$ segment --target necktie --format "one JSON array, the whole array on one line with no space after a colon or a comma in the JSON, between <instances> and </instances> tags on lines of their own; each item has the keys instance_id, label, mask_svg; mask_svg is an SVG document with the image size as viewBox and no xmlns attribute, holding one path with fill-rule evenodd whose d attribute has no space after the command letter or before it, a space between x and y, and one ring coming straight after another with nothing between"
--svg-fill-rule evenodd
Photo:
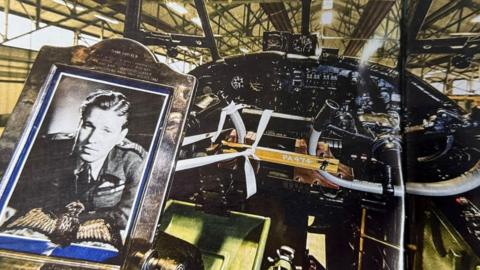
<instances>
[{"instance_id":1,"label":"necktie","mask_svg":"<svg viewBox=\"0 0 480 270\"><path fill-rule=\"evenodd\" d=\"M80 171L77 176L76 191L77 195L80 195L86 192L89 188L90 184L92 181L91 170L91 166L87 163L85 163Z\"/></svg>"}]
</instances>

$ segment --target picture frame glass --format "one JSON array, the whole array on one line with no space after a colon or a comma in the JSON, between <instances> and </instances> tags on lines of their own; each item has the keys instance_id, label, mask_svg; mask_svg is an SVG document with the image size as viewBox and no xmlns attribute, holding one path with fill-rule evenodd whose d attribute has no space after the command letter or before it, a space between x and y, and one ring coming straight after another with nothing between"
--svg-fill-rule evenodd
<instances>
[{"instance_id":1,"label":"picture frame glass","mask_svg":"<svg viewBox=\"0 0 480 270\"><path fill-rule=\"evenodd\" d=\"M30 120L1 183L0 212L0 249L119 265L123 262L123 250L134 221L136 212L162 137L173 90L169 86L61 65L54 65L40 92Z\"/></svg>"}]
</instances>

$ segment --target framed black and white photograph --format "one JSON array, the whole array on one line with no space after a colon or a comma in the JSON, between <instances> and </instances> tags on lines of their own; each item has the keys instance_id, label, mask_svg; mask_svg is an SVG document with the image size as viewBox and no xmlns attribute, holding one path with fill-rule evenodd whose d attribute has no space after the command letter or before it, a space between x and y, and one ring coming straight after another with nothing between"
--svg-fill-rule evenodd
<instances>
[{"instance_id":1,"label":"framed black and white photograph","mask_svg":"<svg viewBox=\"0 0 480 270\"><path fill-rule=\"evenodd\" d=\"M47 256L121 265L125 247L148 178L154 163L155 155L165 129L167 112L172 99L172 89L164 85L78 68L54 64L39 94L26 129L1 182L0 213L0 249Z\"/></svg>"}]
</instances>

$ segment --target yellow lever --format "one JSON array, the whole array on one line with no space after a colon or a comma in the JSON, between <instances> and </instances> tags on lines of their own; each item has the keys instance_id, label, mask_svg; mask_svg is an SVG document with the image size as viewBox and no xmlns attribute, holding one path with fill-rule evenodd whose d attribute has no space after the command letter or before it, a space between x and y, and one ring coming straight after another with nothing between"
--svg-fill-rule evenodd
<instances>
[{"instance_id":1,"label":"yellow lever","mask_svg":"<svg viewBox=\"0 0 480 270\"><path fill-rule=\"evenodd\" d=\"M273 163L314 170L321 170L326 171L330 173L337 173L338 171L339 160L331 158L320 158L304 154L297 153L263 147L257 147L254 154L261 160ZM237 149L244 149L251 148L251 145L222 141L223 146L230 147L230 149L224 149L223 152L228 153L237 152L236 148Z\"/></svg>"}]
</instances>

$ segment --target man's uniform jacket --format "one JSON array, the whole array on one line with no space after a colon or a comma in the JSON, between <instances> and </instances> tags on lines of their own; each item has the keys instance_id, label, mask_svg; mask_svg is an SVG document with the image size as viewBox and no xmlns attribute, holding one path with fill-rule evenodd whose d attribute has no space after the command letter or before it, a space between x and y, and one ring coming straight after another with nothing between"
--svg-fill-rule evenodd
<instances>
[{"instance_id":1,"label":"man's uniform jacket","mask_svg":"<svg viewBox=\"0 0 480 270\"><path fill-rule=\"evenodd\" d=\"M80 216L83 220L98 219L103 219L120 230L124 229L133 206L138 187L142 177L146 156L146 152L141 146L126 139L110 151L104 163L97 179L87 178L89 174L85 175L85 169L80 166L79 158L72 152L74 139L72 135L57 134L37 139L18 181L11 199L8 205L21 212L27 212L33 208L41 207L48 210L60 209L72 201L79 201L85 205L85 210Z\"/></svg>"}]
</instances>

